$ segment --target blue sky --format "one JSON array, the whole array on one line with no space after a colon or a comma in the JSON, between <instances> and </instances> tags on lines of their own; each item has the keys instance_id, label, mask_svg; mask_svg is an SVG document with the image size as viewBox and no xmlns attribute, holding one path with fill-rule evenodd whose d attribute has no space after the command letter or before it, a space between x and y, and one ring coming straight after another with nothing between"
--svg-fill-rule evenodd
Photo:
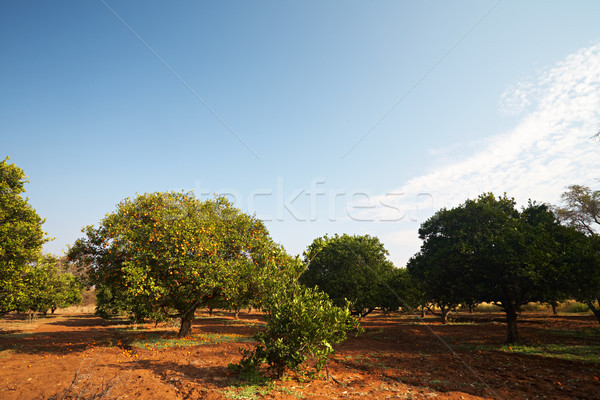
<instances>
[{"instance_id":1,"label":"blue sky","mask_svg":"<svg viewBox=\"0 0 600 400\"><path fill-rule=\"evenodd\" d=\"M522 206L528 198L556 204L568 184L599 185L600 144L589 139L600 127L600 3L596 1L383 1L223 2L91 1L2 1L0 5L0 157L8 156L30 176L26 194L41 216L47 218L44 228L54 240L44 250L59 254L79 237L82 226L96 223L122 199L139 193L170 190L193 190L203 199L214 193L225 193L243 210L264 219L274 239L293 254L301 253L314 238L329 233L372 234L382 239L398 267L419 249L417 227L439 207L452 207L485 191L514 196Z\"/></svg>"}]
</instances>

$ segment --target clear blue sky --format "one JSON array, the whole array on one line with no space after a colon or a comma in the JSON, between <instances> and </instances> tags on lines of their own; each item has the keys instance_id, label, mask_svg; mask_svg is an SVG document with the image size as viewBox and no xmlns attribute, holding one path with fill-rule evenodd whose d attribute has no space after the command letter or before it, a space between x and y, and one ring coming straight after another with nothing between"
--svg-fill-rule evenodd
<instances>
[{"instance_id":1,"label":"clear blue sky","mask_svg":"<svg viewBox=\"0 0 600 400\"><path fill-rule=\"evenodd\" d=\"M239 208L265 219L273 237L293 254L301 253L314 238L327 233L367 233L381 237L398 267L418 250L417 227L439 207L455 205L484 191L507 192L522 204L529 198L555 204L567 184L599 185L600 145L588 139L600 126L600 2L596 1L261 1L78 1L0 1L0 157L8 156L30 176L26 191L31 203L47 221L43 228L55 239L44 249L58 254L79 237L82 226L95 224L124 198L139 193L169 190L193 190L203 198L214 192L229 194Z\"/></svg>"}]
</instances>

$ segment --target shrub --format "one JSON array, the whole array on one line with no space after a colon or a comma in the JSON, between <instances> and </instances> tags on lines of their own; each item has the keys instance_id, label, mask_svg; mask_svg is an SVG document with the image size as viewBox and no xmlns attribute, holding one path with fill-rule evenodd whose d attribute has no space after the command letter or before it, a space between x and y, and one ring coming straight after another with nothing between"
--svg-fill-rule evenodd
<instances>
[{"instance_id":1,"label":"shrub","mask_svg":"<svg viewBox=\"0 0 600 400\"><path fill-rule=\"evenodd\" d=\"M270 369L277 377L281 377L287 369L300 373L299 367L311 357L315 359L315 371L319 372L326 363L328 356L334 352L332 345L345 340L347 331L354 329L360 329L357 319L351 316L348 303L343 309L334 305L328 295L313 288L305 288L295 283L291 287L271 293L265 304L267 324L266 330L256 333L255 338L259 343L254 350L240 349L243 357L239 364L232 367L245 372L258 370L262 364L267 363Z\"/></svg>"},{"instance_id":2,"label":"shrub","mask_svg":"<svg viewBox=\"0 0 600 400\"><path fill-rule=\"evenodd\" d=\"M537 302L530 302L520 307L522 312L523 311L542 311L550 309L550 305Z\"/></svg>"},{"instance_id":3,"label":"shrub","mask_svg":"<svg viewBox=\"0 0 600 400\"><path fill-rule=\"evenodd\" d=\"M501 307L491 303L484 303L486 302L479 304L475 307L475 311L480 312L497 312L501 311Z\"/></svg>"},{"instance_id":4,"label":"shrub","mask_svg":"<svg viewBox=\"0 0 600 400\"><path fill-rule=\"evenodd\" d=\"M585 313L590 312L590 308L585 304L573 300L569 300L560 304L558 308L560 312L573 313Z\"/></svg>"}]
</instances>

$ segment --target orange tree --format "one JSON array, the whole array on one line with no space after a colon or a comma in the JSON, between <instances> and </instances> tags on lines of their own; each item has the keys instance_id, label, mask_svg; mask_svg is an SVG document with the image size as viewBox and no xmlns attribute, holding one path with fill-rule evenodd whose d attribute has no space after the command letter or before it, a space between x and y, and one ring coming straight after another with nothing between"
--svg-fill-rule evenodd
<instances>
[{"instance_id":1,"label":"orange tree","mask_svg":"<svg viewBox=\"0 0 600 400\"><path fill-rule=\"evenodd\" d=\"M275 249L263 253L261 263L264 267L258 279L254 280L266 321L266 327L254 336L258 343L253 350L241 348L242 360L237 364L229 364L234 369L242 372L255 379L265 363L277 377L282 377L287 369L300 373L308 372L309 376L319 371L326 365L328 358L334 351L333 345L345 340L349 331L362 332L358 320L351 315L348 300L340 307L336 306L327 294L315 288L307 288L298 283L298 277L307 267L299 258L292 258L280 249ZM314 372L300 367L310 360L314 361Z\"/></svg>"},{"instance_id":2,"label":"orange tree","mask_svg":"<svg viewBox=\"0 0 600 400\"><path fill-rule=\"evenodd\" d=\"M81 303L83 287L79 278L71 273L65 271L58 258L50 254L40 256L38 260L30 264L23 276L25 282L27 287L25 299L20 304L17 310L21 311L40 312L45 315L49 309L53 314L57 308L62 308Z\"/></svg>"},{"instance_id":3,"label":"orange tree","mask_svg":"<svg viewBox=\"0 0 600 400\"><path fill-rule=\"evenodd\" d=\"M267 262L274 261L270 254L281 251L271 240L262 222L254 217L244 214L223 197L200 201L191 193L164 192L139 195L134 199L125 199L117 207L117 211L106 215L97 228L90 226L84 229L85 237L76 241L69 251L69 259L88 268L91 283L98 289L98 311L101 316L124 311L137 320L148 318L159 320L176 317L181 318L180 337L190 334L195 309L216 302L237 309L248 304L255 296L260 276L264 273Z\"/></svg>"},{"instance_id":4,"label":"orange tree","mask_svg":"<svg viewBox=\"0 0 600 400\"><path fill-rule=\"evenodd\" d=\"M28 199L23 197L25 183L27 182L24 171L14 164L8 164L8 157L0 162L0 316L20 308L23 302L27 300L29 287L25 277L31 263L35 262L41 254L43 244L49 240L41 228L45 220L41 218L29 203Z\"/></svg>"},{"instance_id":5,"label":"orange tree","mask_svg":"<svg viewBox=\"0 0 600 400\"><path fill-rule=\"evenodd\" d=\"M491 193L484 193L474 200L467 200L456 208L442 209L420 226L419 235L423 241L420 251L409 261L407 268L413 279L422 286L427 300L448 307L464 303L492 302L501 307L506 314L508 343L518 342L517 318L522 306L532 301L546 301L560 299L568 289L568 271L580 257L572 251L576 240L569 229L559 225L554 215L547 205L531 202L520 211L516 209L515 201L505 195L497 198Z\"/></svg>"}]
</instances>

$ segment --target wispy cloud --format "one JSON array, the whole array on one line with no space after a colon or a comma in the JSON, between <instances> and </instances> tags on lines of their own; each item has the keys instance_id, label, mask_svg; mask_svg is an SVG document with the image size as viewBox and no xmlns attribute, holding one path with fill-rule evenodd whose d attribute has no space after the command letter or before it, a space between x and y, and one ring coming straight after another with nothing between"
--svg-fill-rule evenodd
<instances>
[{"instance_id":1,"label":"wispy cloud","mask_svg":"<svg viewBox=\"0 0 600 400\"><path fill-rule=\"evenodd\" d=\"M522 205L529 199L545 202L557 203L566 186L573 184L581 184L597 186L600 179L600 144L590 139L600 128L600 43L575 52L553 66L542 71L534 78L516 83L501 96L501 110L521 117L513 129L487 139L477 150L460 160L434 169L423 175L415 177L393 191L405 194L392 200L386 198L386 202L395 201L394 205L405 210L416 210L420 192L430 194L435 209L455 206L484 192L506 193ZM401 232L388 234L390 251L404 260L411 256L404 253L407 246L401 246L398 240L407 237L409 228L417 235L415 227L404 226L400 223ZM377 220L384 220L389 208L375 208L365 211L367 217ZM411 254L419 250L416 245Z\"/></svg>"}]
</instances>

